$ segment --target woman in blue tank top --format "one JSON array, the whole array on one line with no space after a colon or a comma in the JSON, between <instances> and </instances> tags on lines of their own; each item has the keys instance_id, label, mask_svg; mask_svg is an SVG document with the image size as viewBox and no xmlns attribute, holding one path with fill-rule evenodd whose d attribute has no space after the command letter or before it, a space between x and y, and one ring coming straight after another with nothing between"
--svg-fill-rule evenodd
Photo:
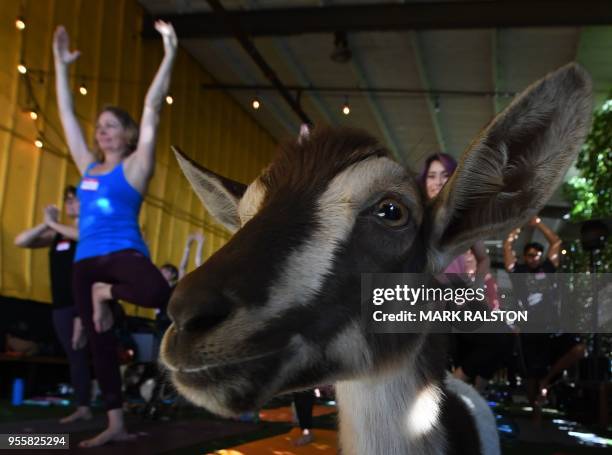
<instances>
[{"instance_id":1,"label":"woman in blue tank top","mask_svg":"<svg viewBox=\"0 0 612 455\"><path fill-rule=\"evenodd\" d=\"M79 56L79 51L70 51L68 34L62 26L58 27L54 36L53 48L55 61L57 98L62 123L71 155L83 177L77 190L81 206L78 243L73 271L73 296L93 353L94 369L102 391L109 421L108 426L101 434L80 443L83 448L131 438L125 428L122 410L121 381L117 351L117 341L111 329L113 325L112 302L120 299L145 307L163 307L169 297L170 288L160 272L149 259L149 252L139 229L138 218L143 198L154 172L155 160L155 144L160 110L169 85L171 72L177 49L177 40L173 27L162 21L157 21L154 26L163 38L164 58L146 95L140 126L124 111L115 107L104 107L97 120L94 152L88 147L74 111L68 76L68 68Z\"/></svg>"}]
</instances>

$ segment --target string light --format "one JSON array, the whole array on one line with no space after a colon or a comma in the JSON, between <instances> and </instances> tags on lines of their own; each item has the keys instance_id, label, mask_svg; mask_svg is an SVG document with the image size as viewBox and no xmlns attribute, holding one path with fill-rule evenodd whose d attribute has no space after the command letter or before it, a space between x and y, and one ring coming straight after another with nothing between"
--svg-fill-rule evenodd
<instances>
[{"instance_id":1,"label":"string light","mask_svg":"<svg viewBox=\"0 0 612 455\"><path fill-rule=\"evenodd\" d=\"M174 101L172 96L171 95L167 95L165 99L167 104L170 105L172 105Z\"/></svg>"},{"instance_id":2,"label":"string light","mask_svg":"<svg viewBox=\"0 0 612 455\"><path fill-rule=\"evenodd\" d=\"M44 144L41 138L39 136L34 142L35 146L40 149L42 149L44 145Z\"/></svg>"},{"instance_id":3,"label":"string light","mask_svg":"<svg viewBox=\"0 0 612 455\"><path fill-rule=\"evenodd\" d=\"M255 110L259 109L261 104L258 98L259 97L255 97L252 102L252 106Z\"/></svg>"},{"instance_id":4,"label":"string light","mask_svg":"<svg viewBox=\"0 0 612 455\"><path fill-rule=\"evenodd\" d=\"M27 69L25 65L21 62L17 65L17 68L18 72L22 74L26 74L27 73Z\"/></svg>"},{"instance_id":5,"label":"string light","mask_svg":"<svg viewBox=\"0 0 612 455\"><path fill-rule=\"evenodd\" d=\"M38 114L37 114L36 110L30 110L29 115L32 120L36 120L38 118Z\"/></svg>"},{"instance_id":6,"label":"string light","mask_svg":"<svg viewBox=\"0 0 612 455\"><path fill-rule=\"evenodd\" d=\"M345 102L342 108L342 113L345 115L349 115L350 113L350 109L348 101L348 97L349 96L345 97Z\"/></svg>"},{"instance_id":7,"label":"string light","mask_svg":"<svg viewBox=\"0 0 612 455\"><path fill-rule=\"evenodd\" d=\"M79 90L80 94L84 96L87 95L88 91L83 81L79 87Z\"/></svg>"},{"instance_id":8,"label":"string light","mask_svg":"<svg viewBox=\"0 0 612 455\"><path fill-rule=\"evenodd\" d=\"M18 17L15 22L16 28L21 31L25 29L26 27L26 25L24 20L22 17Z\"/></svg>"}]
</instances>

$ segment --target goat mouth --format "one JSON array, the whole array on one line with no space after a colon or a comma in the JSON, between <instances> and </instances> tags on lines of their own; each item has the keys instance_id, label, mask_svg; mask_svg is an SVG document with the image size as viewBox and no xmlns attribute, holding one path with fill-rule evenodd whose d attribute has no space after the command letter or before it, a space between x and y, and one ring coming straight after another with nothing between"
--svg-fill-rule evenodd
<instances>
[{"instance_id":1,"label":"goat mouth","mask_svg":"<svg viewBox=\"0 0 612 455\"><path fill-rule=\"evenodd\" d=\"M221 362L210 363L199 366L181 367L177 367L163 361L164 366L170 371L175 373L188 374L201 373L214 370L217 370L229 367L237 367L255 360L260 360L280 353L283 349L274 350L262 353Z\"/></svg>"},{"instance_id":2,"label":"goat mouth","mask_svg":"<svg viewBox=\"0 0 612 455\"><path fill-rule=\"evenodd\" d=\"M216 414L224 416L235 416L241 413L258 408L277 392L275 380L283 362L283 354L284 348L238 359L227 362L206 364L199 367L169 369L171 380L179 393L194 404L201 406Z\"/></svg>"}]
</instances>

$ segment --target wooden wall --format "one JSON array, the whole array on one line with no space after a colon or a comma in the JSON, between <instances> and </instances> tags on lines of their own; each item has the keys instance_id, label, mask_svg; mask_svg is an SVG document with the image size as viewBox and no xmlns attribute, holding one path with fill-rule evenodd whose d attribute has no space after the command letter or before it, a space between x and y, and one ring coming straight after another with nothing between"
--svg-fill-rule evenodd
<instances>
[{"instance_id":1,"label":"wooden wall","mask_svg":"<svg viewBox=\"0 0 612 455\"><path fill-rule=\"evenodd\" d=\"M68 184L77 185L79 175L69 156L58 116L54 88L52 37L56 25L64 23L70 35L72 47L81 50L81 56L72 67L72 83L76 110L87 138L93 138L96 115L104 105L111 104L126 108L137 120L140 116L144 96L163 55L161 41L144 41L140 35L143 10L135 0L1 0L0 8L0 295L43 301L50 301L47 250L21 250L12 243L17 233L42 221L44 206L53 203L60 205L63 188ZM212 221L180 172L170 150L170 144L176 144L206 167L245 183L253 179L271 158L275 146L274 139L225 93L199 90L200 84L211 81L210 76L182 49L176 61L170 90L175 103L164 106L158 139L156 172L141 214L141 225L154 262L159 265L168 261L178 265L188 233L200 232L205 235L204 257L208 257L227 240L228 234ZM40 106L39 118L33 121L25 111L35 102ZM26 20L26 29L20 32L15 26L15 20L21 13ZM16 68L21 59L30 70L25 76L19 74ZM39 134L44 138L45 148L39 149L33 143ZM89 91L86 96L79 95L78 88L83 82Z\"/></svg>"}]
</instances>

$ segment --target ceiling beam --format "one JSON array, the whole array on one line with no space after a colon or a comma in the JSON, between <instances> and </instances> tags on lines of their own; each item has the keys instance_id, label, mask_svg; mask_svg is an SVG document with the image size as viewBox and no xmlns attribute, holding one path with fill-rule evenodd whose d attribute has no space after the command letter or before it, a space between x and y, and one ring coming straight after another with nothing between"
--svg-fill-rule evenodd
<instances>
[{"instance_id":1,"label":"ceiling beam","mask_svg":"<svg viewBox=\"0 0 612 455\"><path fill-rule=\"evenodd\" d=\"M507 27L547 27L593 25L612 25L612 8L609 0L533 0L499 1L481 0L477 1L454 1L375 4L314 7L301 7L281 9L263 9L244 11L227 11L228 20L238 25L249 36L282 36L309 33L333 33L337 31L386 31L430 29L500 28ZM160 15L159 18L172 22L180 38L228 37L234 34L215 13L194 13L188 14ZM144 17L143 32L144 37L159 37L153 26L153 17Z\"/></svg>"},{"instance_id":2,"label":"ceiling beam","mask_svg":"<svg viewBox=\"0 0 612 455\"><path fill-rule=\"evenodd\" d=\"M283 41L275 38L274 43L278 51L283 58L285 62L293 72L302 86L309 87L313 86L304 69L289 46ZM337 123L336 117L333 114L328 106L323 100L316 90L298 90L299 93L308 92L311 100L325 119L331 126Z\"/></svg>"},{"instance_id":3,"label":"ceiling beam","mask_svg":"<svg viewBox=\"0 0 612 455\"><path fill-rule=\"evenodd\" d=\"M612 84L612 72L610 69L609 59L612 54L612 27L581 27L579 37L576 44L576 55L575 60L584 67L590 74L593 80L595 97L594 99L596 107L600 107L609 97ZM602 62L609 62L603 65Z\"/></svg>"},{"instance_id":4,"label":"ceiling beam","mask_svg":"<svg viewBox=\"0 0 612 455\"><path fill-rule=\"evenodd\" d=\"M491 97L495 95L506 96L515 96L514 92L498 91L460 90L410 88L396 87L335 86L317 86L310 84L303 85L284 85L288 90L299 92L310 92L350 94L354 93L357 94L369 93L403 95L407 97L419 97L423 95L456 97L465 97L463 98L475 97L479 98L486 97ZM204 89L211 90L224 90L251 91L255 90L260 91L275 91L276 89L273 85L267 84L252 84L248 85L240 84L215 83L205 83L200 86Z\"/></svg>"},{"instance_id":5,"label":"ceiling beam","mask_svg":"<svg viewBox=\"0 0 612 455\"><path fill-rule=\"evenodd\" d=\"M504 59L503 50L501 46L503 33L508 33L502 29L493 29L491 32L491 59L493 84L492 107L494 116L503 110L511 101L516 94L507 90L507 85L506 68L504 64Z\"/></svg>"},{"instance_id":6,"label":"ceiling beam","mask_svg":"<svg viewBox=\"0 0 612 455\"><path fill-rule=\"evenodd\" d=\"M313 85L301 63L298 60L286 41L278 38L272 38L272 41L277 51L281 56L286 64L294 74L300 85L310 87ZM338 122L328 106L317 92L313 91L309 94L312 102L322 115L330 126ZM258 0L247 0L247 4L251 9L260 7ZM297 92L302 94L302 91Z\"/></svg>"},{"instance_id":7,"label":"ceiling beam","mask_svg":"<svg viewBox=\"0 0 612 455\"><path fill-rule=\"evenodd\" d=\"M284 86L274 71L259 52L246 32L245 32L240 23L235 20L223 6L219 0L206 0L215 13L215 15L232 33L246 53L248 54L264 75L276 88L281 96L287 103L299 118L301 123L310 124L312 123L309 117L303 110L300 104Z\"/></svg>"},{"instance_id":8,"label":"ceiling beam","mask_svg":"<svg viewBox=\"0 0 612 455\"><path fill-rule=\"evenodd\" d=\"M390 127L384 111L376 95L366 90L365 97L371 109L378 126L382 133L388 147L391 151L394 157L401 163L406 164L407 158L400 147L399 143L393 131ZM358 51L359 47L354 44L352 39L348 36L348 45L352 52L352 56L350 63L356 77L360 85L364 87L371 87L372 85Z\"/></svg>"},{"instance_id":9,"label":"ceiling beam","mask_svg":"<svg viewBox=\"0 0 612 455\"><path fill-rule=\"evenodd\" d=\"M229 65L234 73L247 84L254 84L255 81L251 71L244 64L244 60L225 42L221 40L216 40L209 43L220 57L222 56ZM289 120L287 113L280 108L276 103L274 98L261 93L258 95L262 103L262 107L268 110L276 121L291 135L295 135L299 129L299 125Z\"/></svg>"},{"instance_id":10,"label":"ceiling beam","mask_svg":"<svg viewBox=\"0 0 612 455\"><path fill-rule=\"evenodd\" d=\"M428 107L438 144L442 153L446 153L447 148L439 117L440 109L440 96L431 92L431 86L427 72L426 65L423 59L420 42L417 32L413 32L411 35L411 44L413 49L415 61L419 74L420 80L426 94L426 98Z\"/></svg>"}]
</instances>

